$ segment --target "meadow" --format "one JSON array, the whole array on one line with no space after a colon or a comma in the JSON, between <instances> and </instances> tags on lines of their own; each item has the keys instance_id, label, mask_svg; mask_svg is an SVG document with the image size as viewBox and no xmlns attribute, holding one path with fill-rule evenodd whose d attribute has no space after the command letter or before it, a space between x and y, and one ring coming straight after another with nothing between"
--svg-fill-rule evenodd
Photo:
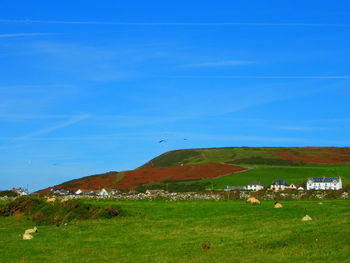
<instances>
[{"instance_id":1,"label":"meadow","mask_svg":"<svg viewBox=\"0 0 350 263\"><path fill-rule=\"evenodd\" d=\"M103 206L112 205L121 208L121 215L113 219L75 221L59 227L51 225L40 226L33 240L23 241L19 235L26 229L34 226L33 222L23 217L0 217L0 262L126 262L271 262L350 262L350 200L343 200L315 201L285 201L282 209L273 209L273 201L265 201L259 206L248 205L243 201L179 201L175 202L157 201L108 201L88 200L91 204ZM302 223L301 218L308 213L314 220ZM211 249L202 250L201 244L211 242Z\"/></svg>"},{"instance_id":2,"label":"meadow","mask_svg":"<svg viewBox=\"0 0 350 263\"><path fill-rule=\"evenodd\" d=\"M274 180L283 179L289 184L303 185L306 182L307 178L314 177L342 177L343 186L350 184L350 165L344 164L331 165L313 164L306 164L293 166L281 165L266 165L244 164L240 164L241 167L249 168L249 170L218 177L198 180L178 181L171 181L147 185L137 188L141 190L148 189L164 189L180 191L183 189L189 189L194 191L207 190L222 190L229 186L245 186L254 181L260 181L267 188Z\"/></svg>"}]
</instances>

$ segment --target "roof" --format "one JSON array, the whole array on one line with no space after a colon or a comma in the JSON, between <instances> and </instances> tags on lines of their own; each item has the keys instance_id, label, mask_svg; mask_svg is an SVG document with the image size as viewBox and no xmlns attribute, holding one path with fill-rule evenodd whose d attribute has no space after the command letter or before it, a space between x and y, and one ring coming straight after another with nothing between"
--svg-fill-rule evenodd
<instances>
[{"instance_id":1,"label":"roof","mask_svg":"<svg viewBox=\"0 0 350 263\"><path fill-rule=\"evenodd\" d=\"M338 183L340 178L338 177L322 177L320 178L309 178L308 181L322 183L331 183L335 181Z\"/></svg>"},{"instance_id":2,"label":"roof","mask_svg":"<svg viewBox=\"0 0 350 263\"><path fill-rule=\"evenodd\" d=\"M262 186L261 182L258 181L254 181L249 184L250 185L257 185Z\"/></svg>"},{"instance_id":3,"label":"roof","mask_svg":"<svg viewBox=\"0 0 350 263\"><path fill-rule=\"evenodd\" d=\"M280 185L289 186L284 180L280 179L278 180L277 180L270 185Z\"/></svg>"}]
</instances>

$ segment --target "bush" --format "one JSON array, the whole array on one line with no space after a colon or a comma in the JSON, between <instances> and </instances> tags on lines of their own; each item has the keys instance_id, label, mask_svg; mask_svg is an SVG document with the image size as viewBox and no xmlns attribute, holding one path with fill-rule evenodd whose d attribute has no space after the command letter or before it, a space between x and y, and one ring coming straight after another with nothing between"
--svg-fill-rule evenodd
<instances>
[{"instance_id":1,"label":"bush","mask_svg":"<svg viewBox=\"0 0 350 263\"><path fill-rule=\"evenodd\" d=\"M108 219L119 215L119 209L111 206L107 207L91 206L93 205L86 204L81 201L72 200L62 203L58 201L54 203L48 203L43 199L31 197L21 197L7 204L0 206L0 216L11 216L16 213L20 212L32 220L39 224L54 224L58 226L64 223L74 220L103 219Z\"/></svg>"},{"instance_id":2,"label":"bush","mask_svg":"<svg viewBox=\"0 0 350 263\"><path fill-rule=\"evenodd\" d=\"M17 193L11 190L8 190L4 191L0 191L0 197L6 197L4 196L11 197L17 197L18 195Z\"/></svg>"}]
</instances>

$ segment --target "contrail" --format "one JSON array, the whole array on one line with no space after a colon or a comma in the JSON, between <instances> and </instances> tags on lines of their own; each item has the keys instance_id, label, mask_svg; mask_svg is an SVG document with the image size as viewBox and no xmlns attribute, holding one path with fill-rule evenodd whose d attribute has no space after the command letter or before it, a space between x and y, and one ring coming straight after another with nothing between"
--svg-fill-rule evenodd
<instances>
[{"instance_id":1,"label":"contrail","mask_svg":"<svg viewBox=\"0 0 350 263\"><path fill-rule=\"evenodd\" d=\"M78 115L80 116L75 116L66 121L54 124L54 125L44 128L23 136L12 139L15 141L20 141L28 139L32 137L33 137L46 134L59 129L76 124L77 123L90 117L88 116L90 115Z\"/></svg>"},{"instance_id":2,"label":"contrail","mask_svg":"<svg viewBox=\"0 0 350 263\"><path fill-rule=\"evenodd\" d=\"M56 24L65 24L88 25L104 25L127 26L191 26L195 27L206 26L240 26L275 27L337 27L350 27L350 24L323 23L269 23L261 22L263 23L255 22L251 23L247 22L115 22L107 21L103 22L95 21L73 21L51 20L10 20L0 19L0 23L19 23Z\"/></svg>"}]
</instances>

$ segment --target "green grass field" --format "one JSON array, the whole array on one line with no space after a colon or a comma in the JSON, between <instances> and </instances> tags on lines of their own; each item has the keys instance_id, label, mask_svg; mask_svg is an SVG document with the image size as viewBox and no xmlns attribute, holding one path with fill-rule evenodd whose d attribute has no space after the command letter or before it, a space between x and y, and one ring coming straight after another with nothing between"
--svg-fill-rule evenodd
<instances>
[{"instance_id":1,"label":"green grass field","mask_svg":"<svg viewBox=\"0 0 350 263\"><path fill-rule=\"evenodd\" d=\"M184 201L180 202L150 201L92 201L88 202L100 205L116 205L122 209L122 216L107 220L74 222L62 227L48 226L39 226L39 231L33 240L23 241L19 235L26 229L34 226L32 222L22 218L0 217L0 262L126 262L255 262L350 262L349 254L350 248L350 200L323 201L323 206L317 201L293 201L283 202L284 207L280 209L273 209L273 202L263 202L261 206L251 206L242 201ZM304 222L300 220L305 214L309 214L315 221ZM211 242L210 250L203 250L200 245L205 242Z\"/></svg>"},{"instance_id":2,"label":"green grass field","mask_svg":"<svg viewBox=\"0 0 350 263\"><path fill-rule=\"evenodd\" d=\"M283 179L289 184L293 183L297 185L301 184L310 177L337 177L342 176L343 185L350 185L350 165L311 165L313 164L295 166L275 165L263 165L241 164L244 167L250 168L250 170L220 177L200 180L193 180L178 182L171 182L157 183L155 187L166 189L171 184L189 184L208 183L207 189L223 190L228 186L245 186L253 181L260 181L267 188L274 180Z\"/></svg>"},{"instance_id":3,"label":"green grass field","mask_svg":"<svg viewBox=\"0 0 350 263\"><path fill-rule=\"evenodd\" d=\"M278 179L284 179L287 183L302 184L308 177L336 177L341 176L343 181L343 185L350 184L350 165L313 165L291 166L262 165L241 165L243 166L253 168L252 170L212 179L202 180L202 182L208 182L213 183L215 189L223 189L230 185L236 186L248 184L255 180L260 181L265 187L270 185L274 181Z\"/></svg>"}]
</instances>

